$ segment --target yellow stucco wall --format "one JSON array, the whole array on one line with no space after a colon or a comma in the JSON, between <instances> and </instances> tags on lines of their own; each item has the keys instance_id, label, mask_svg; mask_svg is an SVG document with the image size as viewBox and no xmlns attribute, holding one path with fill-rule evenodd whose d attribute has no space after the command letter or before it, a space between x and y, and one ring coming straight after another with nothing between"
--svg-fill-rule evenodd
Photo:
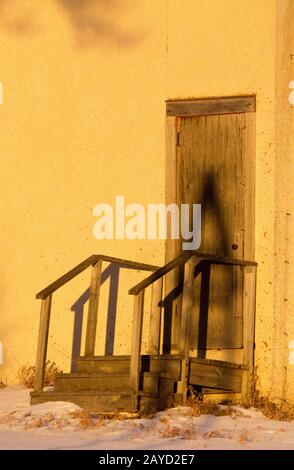
<instances>
[{"instance_id":1,"label":"yellow stucco wall","mask_svg":"<svg viewBox=\"0 0 294 470\"><path fill-rule=\"evenodd\" d=\"M275 274L269 290L273 298L274 306L272 310L272 341L270 348L271 359L268 364L271 375L270 381L274 395L285 398L290 396L293 401L294 393L294 309L293 282L294 278L293 265L294 244L293 239L294 228L293 221L294 167L293 163L294 147L294 106L287 103L290 91L289 84L293 79L294 75L294 34L292 24L294 16L294 3L290 0L288 1L278 2L277 15L276 74L276 155L274 164L268 170L274 173L275 181L275 206L274 210L275 224L275 235L273 259ZM263 357L260 353L260 363ZM291 349L288 348L291 342Z\"/></svg>"},{"instance_id":2,"label":"yellow stucco wall","mask_svg":"<svg viewBox=\"0 0 294 470\"><path fill-rule=\"evenodd\" d=\"M0 336L4 349L2 377L10 382L15 381L18 368L25 363L34 363L38 328L39 302L34 299L35 293L90 254L101 253L157 264L164 262L164 245L163 241L95 240L92 234L93 223L92 208L99 202L113 203L117 194L125 195L126 203L164 202L165 180L165 99L177 98L257 94L256 222L256 259L259 263L258 271L256 353L262 390L294 399L294 365L288 365L288 343L294 336L294 329L289 288L291 279L289 246L291 230L287 195L293 186L290 176L293 141L293 109L288 102L288 82L293 78L289 56L293 42L290 29L293 7L288 0L125 0L85 1L82 11L74 1L54 0L45 2L8 0L1 2L0 78L4 87L4 103L0 107L1 130L0 135L1 235L0 254ZM54 301L49 357L65 367L69 361L72 325L71 306L87 286L90 274L86 274L59 293ZM120 311L116 348L122 352L128 343L130 330L129 311L132 304L126 298ZM136 273L128 273L128 280L121 284L122 289L139 279Z\"/></svg>"}]
</instances>

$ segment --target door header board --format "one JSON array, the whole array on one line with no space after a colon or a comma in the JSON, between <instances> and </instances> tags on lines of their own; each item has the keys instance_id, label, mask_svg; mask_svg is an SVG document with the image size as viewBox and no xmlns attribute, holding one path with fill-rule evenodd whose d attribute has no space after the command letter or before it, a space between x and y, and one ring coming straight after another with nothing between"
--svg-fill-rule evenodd
<instances>
[{"instance_id":1,"label":"door header board","mask_svg":"<svg viewBox=\"0 0 294 470\"><path fill-rule=\"evenodd\" d=\"M241 113L256 112L256 100L255 96L238 96L236 97L210 98L191 100L170 100L166 101L166 112L167 116L195 116L200 115L223 114Z\"/></svg>"}]
</instances>

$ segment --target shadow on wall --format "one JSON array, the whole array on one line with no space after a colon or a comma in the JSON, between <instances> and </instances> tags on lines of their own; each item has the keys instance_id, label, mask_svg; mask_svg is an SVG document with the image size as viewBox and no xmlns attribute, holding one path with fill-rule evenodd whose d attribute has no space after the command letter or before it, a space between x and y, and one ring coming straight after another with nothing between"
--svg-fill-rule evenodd
<instances>
[{"instance_id":1,"label":"shadow on wall","mask_svg":"<svg viewBox=\"0 0 294 470\"><path fill-rule=\"evenodd\" d=\"M224 207L222 207L221 198L218 189L216 176L213 169L209 169L205 175L201 199L202 211L202 222L203 232L210 230L210 223L213 217L216 222L218 231L215 235L214 246L210 246L209 249L205 248L204 250L215 254L219 256L225 256L229 257L232 255L231 244L233 240L230 241L228 230L224 221Z\"/></svg>"},{"instance_id":2,"label":"shadow on wall","mask_svg":"<svg viewBox=\"0 0 294 470\"><path fill-rule=\"evenodd\" d=\"M142 40L142 35L135 31L127 30L122 27L121 20L121 15L127 15L129 6L125 0L101 0L97 1L93 0L56 0L68 16L71 22L75 32L78 36L79 43L82 45L94 45L98 40L114 44L123 47L129 47Z\"/></svg>"},{"instance_id":3,"label":"shadow on wall","mask_svg":"<svg viewBox=\"0 0 294 470\"><path fill-rule=\"evenodd\" d=\"M124 27L122 19L127 17L131 12L129 4L123 0L53 0L57 6L61 9L71 26L74 38L80 47L93 47L102 44L108 46L117 46L123 48L131 47L145 38L146 33L138 32L138 28L134 26L130 27ZM0 0L0 27L7 30L12 33L26 36L40 32L36 18L36 14L31 5L14 0Z\"/></svg>"},{"instance_id":4,"label":"shadow on wall","mask_svg":"<svg viewBox=\"0 0 294 470\"><path fill-rule=\"evenodd\" d=\"M199 290L195 281L193 294L194 316L198 311L198 327L196 331L189 330L193 348L197 350L198 357L205 358L207 350L212 336L215 336L215 332L209 330L209 324L212 325L215 320L223 323L218 325L217 335L221 339L217 347L221 349L236 348L237 338L233 321L242 314L242 295L243 275L239 268L216 266L208 261L202 261L195 267L194 279L199 278ZM202 189L196 188L191 201L185 200L185 202L201 203L202 211L201 229L202 233L202 242L200 251L223 257L233 257L232 244L235 240L230 238L230 234L225 215L226 207L223 203L217 177L213 168L208 168L203 176L202 183ZM183 268L179 271L178 285L168 292L161 304L164 312L163 344L164 352L170 354L173 349L178 349L179 345L172 343L174 339L172 330L175 317L181 318L181 298L183 291L183 277L184 273ZM187 181L187 185L192 183ZM219 316L221 311L223 315Z\"/></svg>"},{"instance_id":5,"label":"shadow on wall","mask_svg":"<svg viewBox=\"0 0 294 470\"><path fill-rule=\"evenodd\" d=\"M33 13L24 3L18 2L15 0L0 0L0 28L19 35L24 35L28 36L35 32L36 32L36 24L33 18Z\"/></svg>"},{"instance_id":6,"label":"shadow on wall","mask_svg":"<svg viewBox=\"0 0 294 470\"><path fill-rule=\"evenodd\" d=\"M120 269L137 269L126 266L111 263L103 270L101 277L101 285L109 279L109 291L108 298L107 319L105 345L105 355L113 355L114 350L115 330L119 283ZM88 287L74 303L71 307L71 309L74 313L74 322L72 347L71 370L75 371L75 359L81 355L81 347L84 312L84 307L89 298L89 289ZM98 308L98 322L99 320L99 306Z\"/></svg>"}]
</instances>

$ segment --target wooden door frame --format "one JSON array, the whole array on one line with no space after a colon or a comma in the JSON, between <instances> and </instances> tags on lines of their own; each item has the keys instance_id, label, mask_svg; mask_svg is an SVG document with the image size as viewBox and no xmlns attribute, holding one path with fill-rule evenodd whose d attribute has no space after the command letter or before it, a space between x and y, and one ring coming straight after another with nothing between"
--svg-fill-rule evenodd
<instances>
[{"instance_id":1,"label":"wooden door frame","mask_svg":"<svg viewBox=\"0 0 294 470\"><path fill-rule=\"evenodd\" d=\"M178 166L177 149L179 142L179 118L186 117L209 115L217 115L239 113L251 113L250 117L253 121L253 131L247 144L252 147L251 160L245 163L245 175L246 181L250 181L247 190L247 195L245 207L245 230L247 233L244 254L245 259L253 260L255 252L255 128L256 96L245 96L215 97L202 99L172 100L166 100L166 161L165 184L165 201L167 205L178 202L177 190L178 186L177 178L178 173L177 168ZM175 240L167 239L165 249L165 261L166 263L178 255L179 240ZM167 278L166 290L168 291L178 284L179 274L175 269ZM178 333L172 333L172 350L177 351L175 336Z\"/></svg>"}]
</instances>

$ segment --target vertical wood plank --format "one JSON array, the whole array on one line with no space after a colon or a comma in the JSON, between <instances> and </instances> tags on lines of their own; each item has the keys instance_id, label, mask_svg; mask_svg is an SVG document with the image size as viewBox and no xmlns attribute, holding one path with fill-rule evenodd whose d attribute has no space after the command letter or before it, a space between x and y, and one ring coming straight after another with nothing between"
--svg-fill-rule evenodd
<instances>
[{"instance_id":1,"label":"vertical wood plank","mask_svg":"<svg viewBox=\"0 0 294 470\"><path fill-rule=\"evenodd\" d=\"M181 124L181 118L177 117L166 117L166 169L165 173L166 177L166 205L173 203L178 203L178 190L179 186L178 179L178 167L180 160L180 143L179 139ZM171 314L171 334L169 344L164 344L162 350L177 354L179 351L179 336L181 316L181 306L182 300L181 295L172 301L170 316ZM167 237L165 251L165 263L167 263L176 257L181 251L181 240L174 240L170 238L171 230L170 219L168 223ZM165 294L167 295L175 289L181 280L182 270L177 268L170 272L165 277Z\"/></svg>"},{"instance_id":2,"label":"vertical wood plank","mask_svg":"<svg viewBox=\"0 0 294 470\"><path fill-rule=\"evenodd\" d=\"M36 365L34 383L34 391L38 392L42 391L44 383L45 369L47 353L48 337L50 321L50 317L52 300L52 294L46 298L42 300L41 307L39 329L38 343L37 350Z\"/></svg>"},{"instance_id":3,"label":"vertical wood plank","mask_svg":"<svg viewBox=\"0 0 294 470\"><path fill-rule=\"evenodd\" d=\"M191 258L185 263L184 274L183 296L182 307L181 329L180 332L180 350L183 351L189 349L189 331L191 312L193 304L193 289L194 277L195 261L195 257L191 255Z\"/></svg>"},{"instance_id":4,"label":"vertical wood plank","mask_svg":"<svg viewBox=\"0 0 294 470\"><path fill-rule=\"evenodd\" d=\"M100 260L94 264L92 268L90 290L89 301L89 305L87 325L85 345L85 356L94 355L95 348L96 332L97 326L98 308L100 287L102 266L102 260Z\"/></svg>"},{"instance_id":5,"label":"vertical wood plank","mask_svg":"<svg viewBox=\"0 0 294 470\"><path fill-rule=\"evenodd\" d=\"M243 143L244 151L244 189L246 196L244 199L244 259L254 259L255 253L255 196L256 152L256 116L253 112L246 116L245 127L246 125L246 132L244 132L244 145Z\"/></svg>"},{"instance_id":6,"label":"vertical wood plank","mask_svg":"<svg viewBox=\"0 0 294 470\"><path fill-rule=\"evenodd\" d=\"M185 264L184 273L183 298L182 307L181 323L180 338L180 350L183 356L181 371L181 380L178 386L178 393L181 393L183 396L183 405L186 401L187 383L187 379L189 363L189 335L190 319L192 311L193 301L193 288L194 280L195 258L193 255Z\"/></svg>"},{"instance_id":7,"label":"vertical wood plank","mask_svg":"<svg viewBox=\"0 0 294 470\"><path fill-rule=\"evenodd\" d=\"M143 323L144 301L144 290L137 295L134 296L133 325L132 334L131 352L130 371L130 382L134 395L134 408L137 409L138 407L138 402L139 382L140 378L141 358L141 349L142 331Z\"/></svg>"},{"instance_id":8,"label":"vertical wood plank","mask_svg":"<svg viewBox=\"0 0 294 470\"><path fill-rule=\"evenodd\" d=\"M161 278L152 284L151 303L150 312L149 335L149 354L155 355L159 354L160 350L160 344L161 322L161 305L160 305L162 298L163 278Z\"/></svg>"},{"instance_id":9,"label":"vertical wood plank","mask_svg":"<svg viewBox=\"0 0 294 470\"><path fill-rule=\"evenodd\" d=\"M204 263L201 274L201 282L199 300L199 308L197 318L198 322L197 329L197 340L196 344L197 352L197 357L205 358L206 356L207 345L208 329L209 307L210 295L211 263ZM190 347L193 348L193 343L190 337ZM195 316L195 312L193 310L193 316Z\"/></svg>"},{"instance_id":10,"label":"vertical wood plank","mask_svg":"<svg viewBox=\"0 0 294 470\"><path fill-rule=\"evenodd\" d=\"M177 203L177 148L178 144L177 137L178 133L177 128L177 117L167 117L166 122L166 156L165 179L166 183L165 194L165 199L166 205L173 203ZM178 253L178 249L179 241L170 239L171 229L170 220L167 228L166 251L165 263L167 263L176 257Z\"/></svg>"},{"instance_id":11,"label":"vertical wood plank","mask_svg":"<svg viewBox=\"0 0 294 470\"><path fill-rule=\"evenodd\" d=\"M254 365L254 347L255 325L255 314L256 292L256 267L244 267L244 295L243 318L243 362L249 369L243 372L242 387L242 401L245 403L249 403L251 395L251 386L253 377Z\"/></svg>"}]
</instances>

